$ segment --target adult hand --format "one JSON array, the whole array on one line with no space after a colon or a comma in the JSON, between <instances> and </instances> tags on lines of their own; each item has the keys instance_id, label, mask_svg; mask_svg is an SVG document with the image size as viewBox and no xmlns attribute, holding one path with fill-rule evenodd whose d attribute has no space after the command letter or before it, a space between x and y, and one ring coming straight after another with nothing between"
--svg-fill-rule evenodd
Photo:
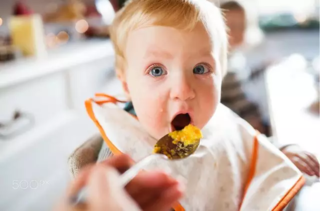
<instances>
[{"instance_id":1,"label":"adult hand","mask_svg":"<svg viewBox=\"0 0 320 211\"><path fill-rule=\"evenodd\" d=\"M103 211L110 210L114 211L121 210L144 210L146 211L157 210L161 211L168 210L180 199L183 193L181 184L177 181L169 176L165 172L157 171L143 172L139 174L124 188L121 187L119 175L128 169L132 164L131 159L125 155L119 155L111 158L101 163L89 166L84 169L70 186L66 195L56 210L63 211ZM88 189L88 197L86 203L75 206L70 203L70 198L86 185Z\"/></svg>"}]
</instances>

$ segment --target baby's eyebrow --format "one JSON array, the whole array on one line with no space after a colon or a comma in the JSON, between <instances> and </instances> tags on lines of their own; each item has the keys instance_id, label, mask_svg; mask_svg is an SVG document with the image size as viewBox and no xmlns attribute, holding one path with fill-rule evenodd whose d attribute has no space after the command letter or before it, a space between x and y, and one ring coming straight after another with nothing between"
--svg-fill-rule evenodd
<instances>
[{"instance_id":1,"label":"baby's eyebrow","mask_svg":"<svg viewBox=\"0 0 320 211\"><path fill-rule=\"evenodd\" d=\"M205 57L206 56L210 56L212 53L212 49L208 48L204 48L206 49L203 49L197 52L197 55Z\"/></svg>"},{"instance_id":2,"label":"baby's eyebrow","mask_svg":"<svg viewBox=\"0 0 320 211\"><path fill-rule=\"evenodd\" d=\"M174 56L170 53L165 51L166 50L162 50L158 48L153 47L155 48L149 48L146 52L144 56L144 58L153 57L171 58Z\"/></svg>"}]
</instances>

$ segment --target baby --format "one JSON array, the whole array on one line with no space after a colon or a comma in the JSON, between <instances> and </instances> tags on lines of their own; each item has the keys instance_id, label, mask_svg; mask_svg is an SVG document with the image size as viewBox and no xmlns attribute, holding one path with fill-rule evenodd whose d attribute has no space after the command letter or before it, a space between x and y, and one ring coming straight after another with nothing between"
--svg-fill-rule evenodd
<instances>
[{"instance_id":1,"label":"baby","mask_svg":"<svg viewBox=\"0 0 320 211\"><path fill-rule=\"evenodd\" d=\"M241 119L220 104L221 86L223 78L226 73L228 41L226 30L221 12L210 0L130 0L117 14L110 31L116 55L116 72L130 103L127 104L125 110L136 116L140 124L128 115L120 113L117 121L127 125L118 126L113 122L117 110L102 111L107 108L98 106L106 102L90 100L86 102L88 112L90 116L98 126L106 142L103 147L109 148L114 154L124 152L129 154L136 161L152 152L152 141L144 142L142 132L138 133L136 140L132 142L132 134L126 134L130 125L137 130L141 128L154 140L158 140L170 132L181 129L190 124L202 129L204 137L195 156L183 160L183 165L177 165L177 172L184 176L190 185L187 186L186 197L182 204L187 210L236 210L240 208L244 210L267 210L283 208L303 183L300 173L275 147L268 145L264 139L256 137L253 129ZM120 130L112 135L107 133L117 128ZM116 102L115 98L109 96L109 101ZM182 206L177 206L174 210L183 210ZM261 179L256 180L254 175L259 175ZM253 194L256 192L264 195ZM113 142L116 138L118 143ZM107 153L101 157L111 154ZM131 138L129 142L125 140Z\"/></svg>"},{"instance_id":2,"label":"baby","mask_svg":"<svg viewBox=\"0 0 320 211\"><path fill-rule=\"evenodd\" d=\"M132 103L141 124L151 136L157 139L174 130L180 129L190 123L202 129L213 115L220 101L221 83L226 70L227 50L227 35L221 14L212 4L206 1L199 1L199 3L184 1L131 1L118 15L111 30L111 37L116 53L116 71L125 92ZM195 5L204 3L203 7L208 7L206 13L202 14Z\"/></svg>"}]
</instances>

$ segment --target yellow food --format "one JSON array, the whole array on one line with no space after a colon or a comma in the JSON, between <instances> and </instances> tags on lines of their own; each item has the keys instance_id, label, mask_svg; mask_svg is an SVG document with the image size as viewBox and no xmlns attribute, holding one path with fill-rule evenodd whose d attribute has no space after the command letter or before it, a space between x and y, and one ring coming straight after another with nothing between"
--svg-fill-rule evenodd
<instances>
[{"instance_id":1,"label":"yellow food","mask_svg":"<svg viewBox=\"0 0 320 211\"><path fill-rule=\"evenodd\" d=\"M157 153L161 151L161 147L155 146L153 152L153 153Z\"/></svg>"},{"instance_id":2,"label":"yellow food","mask_svg":"<svg viewBox=\"0 0 320 211\"><path fill-rule=\"evenodd\" d=\"M179 142L183 142L185 147L186 146L192 144L193 144L198 140L202 138L202 134L200 130L196 127L190 124L183 129L184 130L178 131L174 131L168 134L174 140L173 143L176 144Z\"/></svg>"},{"instance_id":3,"label":"yellow food","mask_svg":"<svg viewBox=\"0 0 320 211\"><path fill-rule=\"evenodd\" d=\"M174 131L168 134L167 138L160 140L155 146L153 152L153 153L157 153L166 155L169 159L178 159L187 157L193 153L197 148L199 144L200 139L202 138L202 134L200 130L196 127L192 125L189 125L180 131Z\"/></svg>"}]
</instances>

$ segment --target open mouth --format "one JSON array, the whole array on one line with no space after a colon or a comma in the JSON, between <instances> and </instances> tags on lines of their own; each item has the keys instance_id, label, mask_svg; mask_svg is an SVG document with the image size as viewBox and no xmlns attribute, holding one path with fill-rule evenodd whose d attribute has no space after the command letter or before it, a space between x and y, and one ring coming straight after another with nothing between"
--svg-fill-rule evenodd
<instances>
[{"instance_id":1,"label":"open mouth","mask_svg":"<svg viewBox=\"0 0 320 211\"><path fill-rule=\"evenodd\" d=\"M173 131L178 130L182 130L183 128L191 123L191 118L189 114L187 113L185 114L180 114L175 117L172 121L171 123Z\"/></svg>"}]
</instances>

